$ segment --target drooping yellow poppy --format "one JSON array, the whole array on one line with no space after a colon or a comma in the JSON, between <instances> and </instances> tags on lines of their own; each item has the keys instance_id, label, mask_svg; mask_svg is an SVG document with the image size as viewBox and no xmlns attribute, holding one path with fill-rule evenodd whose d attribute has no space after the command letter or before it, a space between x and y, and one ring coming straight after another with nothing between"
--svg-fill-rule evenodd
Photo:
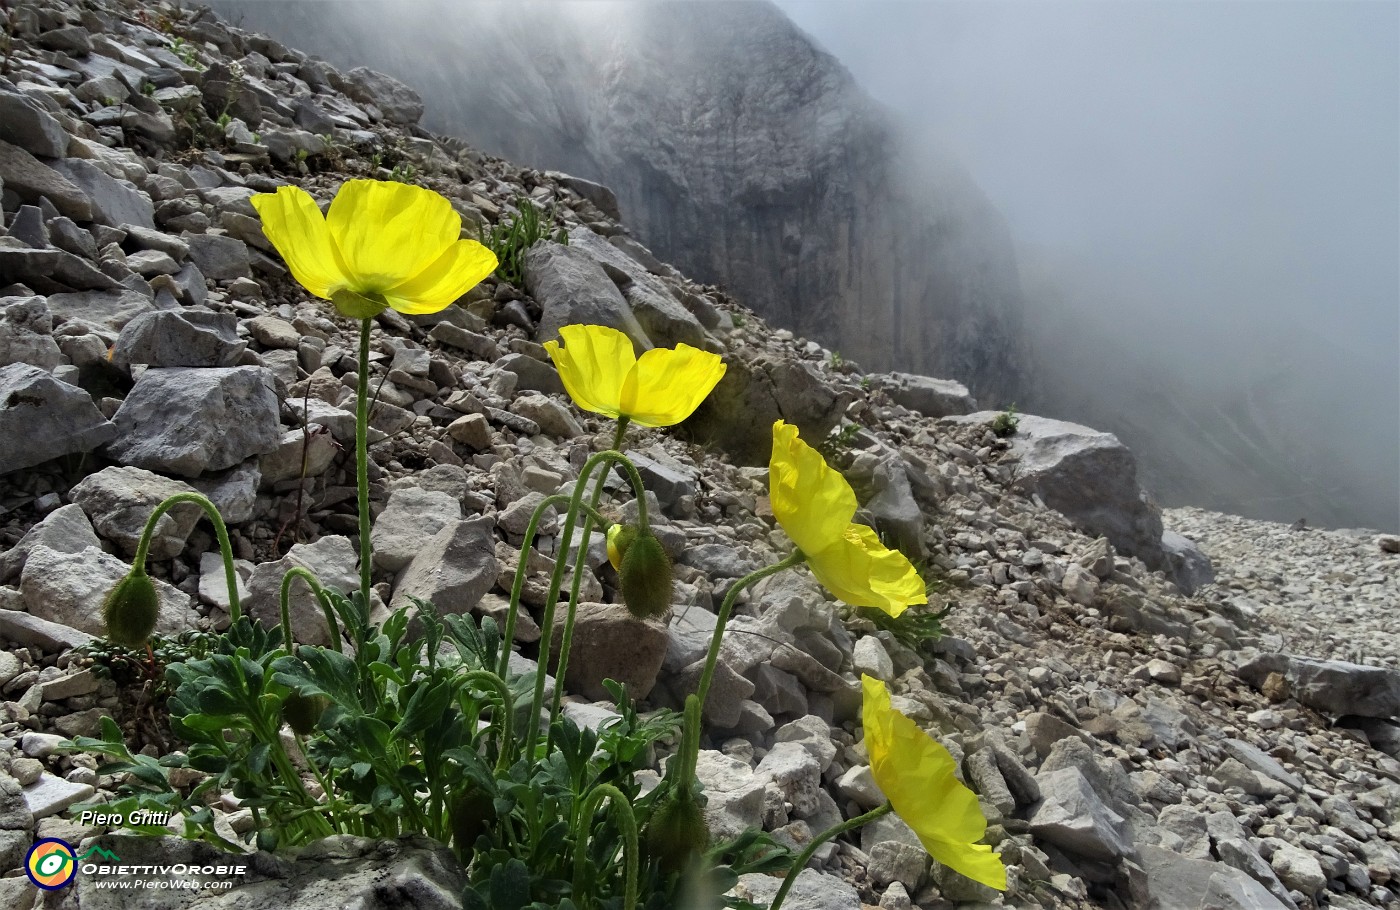
<instances>
[{"instance_id":1,"label":"drooping yellow poppy","mask_svg":"<svg viewBox=\"0 0 1400 910\"><path fill-rule=\"evenodd\" d=\"M564 345L552 340L544 344L570 397L582 409L615 418L626 417L633 422L650 427L671 426L687 418L711 392L727 370L720 356L682 343L673 349L652 349L636 357L631 339L618 329L593 325L568 325L558 330Z\"/></svg>"},{"instance_id":2,"label":"drooping yellow poppy","mask_svg":"<svg viewBox=\"0 0 1400 910\"><path fill-rule=\"evenodd\" d=\"M977 843L985 835L987 824L974 793L957 780L953 756L907 717L894 709L885 683L862 674L864 739L874 779L896 812L910 826L933 859L976 881L1003 891L1007 888L1006 871L1001 857L990 846Z\"/></svg>"},{"instance_id":3,"label":"drooping yellow poppy","mask_svg":"<svg viewBox=\"0 0 1400 910\"><path fill-rule=\"evenodd\" d=\"M886 548L871 528L851 522L858 504L854 492L843 476L827 465L822 455L799 438L797 428L780 420L774 423L769 479L770 503L776 519L804 556L817 580L837 597L851 605L877 608L897 617L912 604L927 603L926 586L908 559L900 552Z\"/></svg>"},{"instance_id":4,"label":"drooping yellow poppy","mask_svg":"<svg viewBox=\"0 0 1400 910\"><path fill-rule=\"evenodd\" d=\"M281 186L275 193L254 195L250 201L262 219L264 233L283 257L295 279L313 295L333 302L341 313L354 318L370 318L389 306L405 314L423 314L441 311L490 274L497 266L496 255L475 240L459 239L462 220L445 197L426 189L393 181L351 180L343 184L324 217L312 197L296 186Z\"/></svg>"}]
</instances>

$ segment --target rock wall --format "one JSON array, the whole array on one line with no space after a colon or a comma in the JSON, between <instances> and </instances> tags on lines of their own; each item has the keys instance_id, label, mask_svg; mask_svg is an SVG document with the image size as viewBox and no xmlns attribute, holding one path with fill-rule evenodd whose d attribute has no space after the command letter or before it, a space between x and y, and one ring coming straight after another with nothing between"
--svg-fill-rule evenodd
<instances>
[{"instance_id":1,"label":"rock wall","mask_svg":"<svg viewBox=\"0 0 1400 910\"><path fill-rule=\"evenodd\" d=\"M659 255L698 280L723 284L771 322L807 335L872 369L901 369L963 380L986 406L1001 406L1024 394L1028 372L1020 285L1009 235L999 216L960 166L926 149L910 154L887 114L864 93L842 66L767 2L489 6L489 17L465 4L419 3L398 6L389 33L377 4L341 4L329 19L323 3L222 0L215 7L284 39L289 34L341 66L365 62L395 74L423 92L426 125L500 155L600 181L615 189L630 228Z\"/></svg>"}]
</instances>

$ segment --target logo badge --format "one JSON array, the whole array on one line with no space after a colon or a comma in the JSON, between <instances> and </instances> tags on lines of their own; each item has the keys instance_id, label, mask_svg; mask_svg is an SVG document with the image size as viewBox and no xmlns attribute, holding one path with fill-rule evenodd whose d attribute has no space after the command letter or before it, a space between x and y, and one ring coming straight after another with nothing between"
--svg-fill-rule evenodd
<instances>
[{"instance_id":1,"label":"logo badge","mask_svg":"<svg viewBox=\"0 0 1400 910\"><path fill-rule=\"evenodd\" d=\"M25 868L27 876L39 888L47 890L57 890L69 884L77 873L76 857L72 847L62 839L50 838L37 841L30 849L26 858Z\"/></svg>"}]
</instances>

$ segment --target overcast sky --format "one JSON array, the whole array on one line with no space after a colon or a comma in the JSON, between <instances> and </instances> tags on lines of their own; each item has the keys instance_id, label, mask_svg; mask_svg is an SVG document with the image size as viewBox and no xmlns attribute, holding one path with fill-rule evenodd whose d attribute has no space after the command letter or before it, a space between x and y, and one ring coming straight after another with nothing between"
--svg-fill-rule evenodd
<instances>
[{"instance_id":1,"label":"overcast sky","mask_svg":"<svg viewBox=\"0 0 1400 910\"><path fill-rule=\"evenodd\" d=\"M1265 323L1298 323L1351 350L1394 362L1400 345L1400 248L1400 4L1392 2L884 2L880 0L775 0L784 11L844 63L869 92L912 123L923 125L963 162L1008 221L1018 242L1089 259L1140 291L1144 308L1169 299L1224 332L1242 332Z\"/></svg>"}]
</instances>

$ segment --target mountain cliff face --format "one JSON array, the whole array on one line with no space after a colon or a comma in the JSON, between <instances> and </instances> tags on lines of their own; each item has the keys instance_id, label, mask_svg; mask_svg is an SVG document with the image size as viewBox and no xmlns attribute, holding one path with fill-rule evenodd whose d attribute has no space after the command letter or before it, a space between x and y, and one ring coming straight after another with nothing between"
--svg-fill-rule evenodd
<instances>
[{"instance_id":1,"label":"mountain cliff face","mask_svg":"<svg viewBox=\"0 0 1400 910\"><path fill-rule=\"evenodd\" d=\"M911 370L963 380L986 405L1003 405L1025 388L1027 355L1022 330L1022 297L1009 235L997 214L959 166L924 153L909 155L890 119L835 61L768 3L694 3L465 5L440 2L395 5L389 17L381 4L327 4L314 2L256 3L225 0L213 5L246 26L297 39L339 65L365 64L393 74L423 92L427 127L538 167L559 169L612 186L637 237L689 275L728 287L757 312L872 368Z\"/></svg>"}]
</instances>

